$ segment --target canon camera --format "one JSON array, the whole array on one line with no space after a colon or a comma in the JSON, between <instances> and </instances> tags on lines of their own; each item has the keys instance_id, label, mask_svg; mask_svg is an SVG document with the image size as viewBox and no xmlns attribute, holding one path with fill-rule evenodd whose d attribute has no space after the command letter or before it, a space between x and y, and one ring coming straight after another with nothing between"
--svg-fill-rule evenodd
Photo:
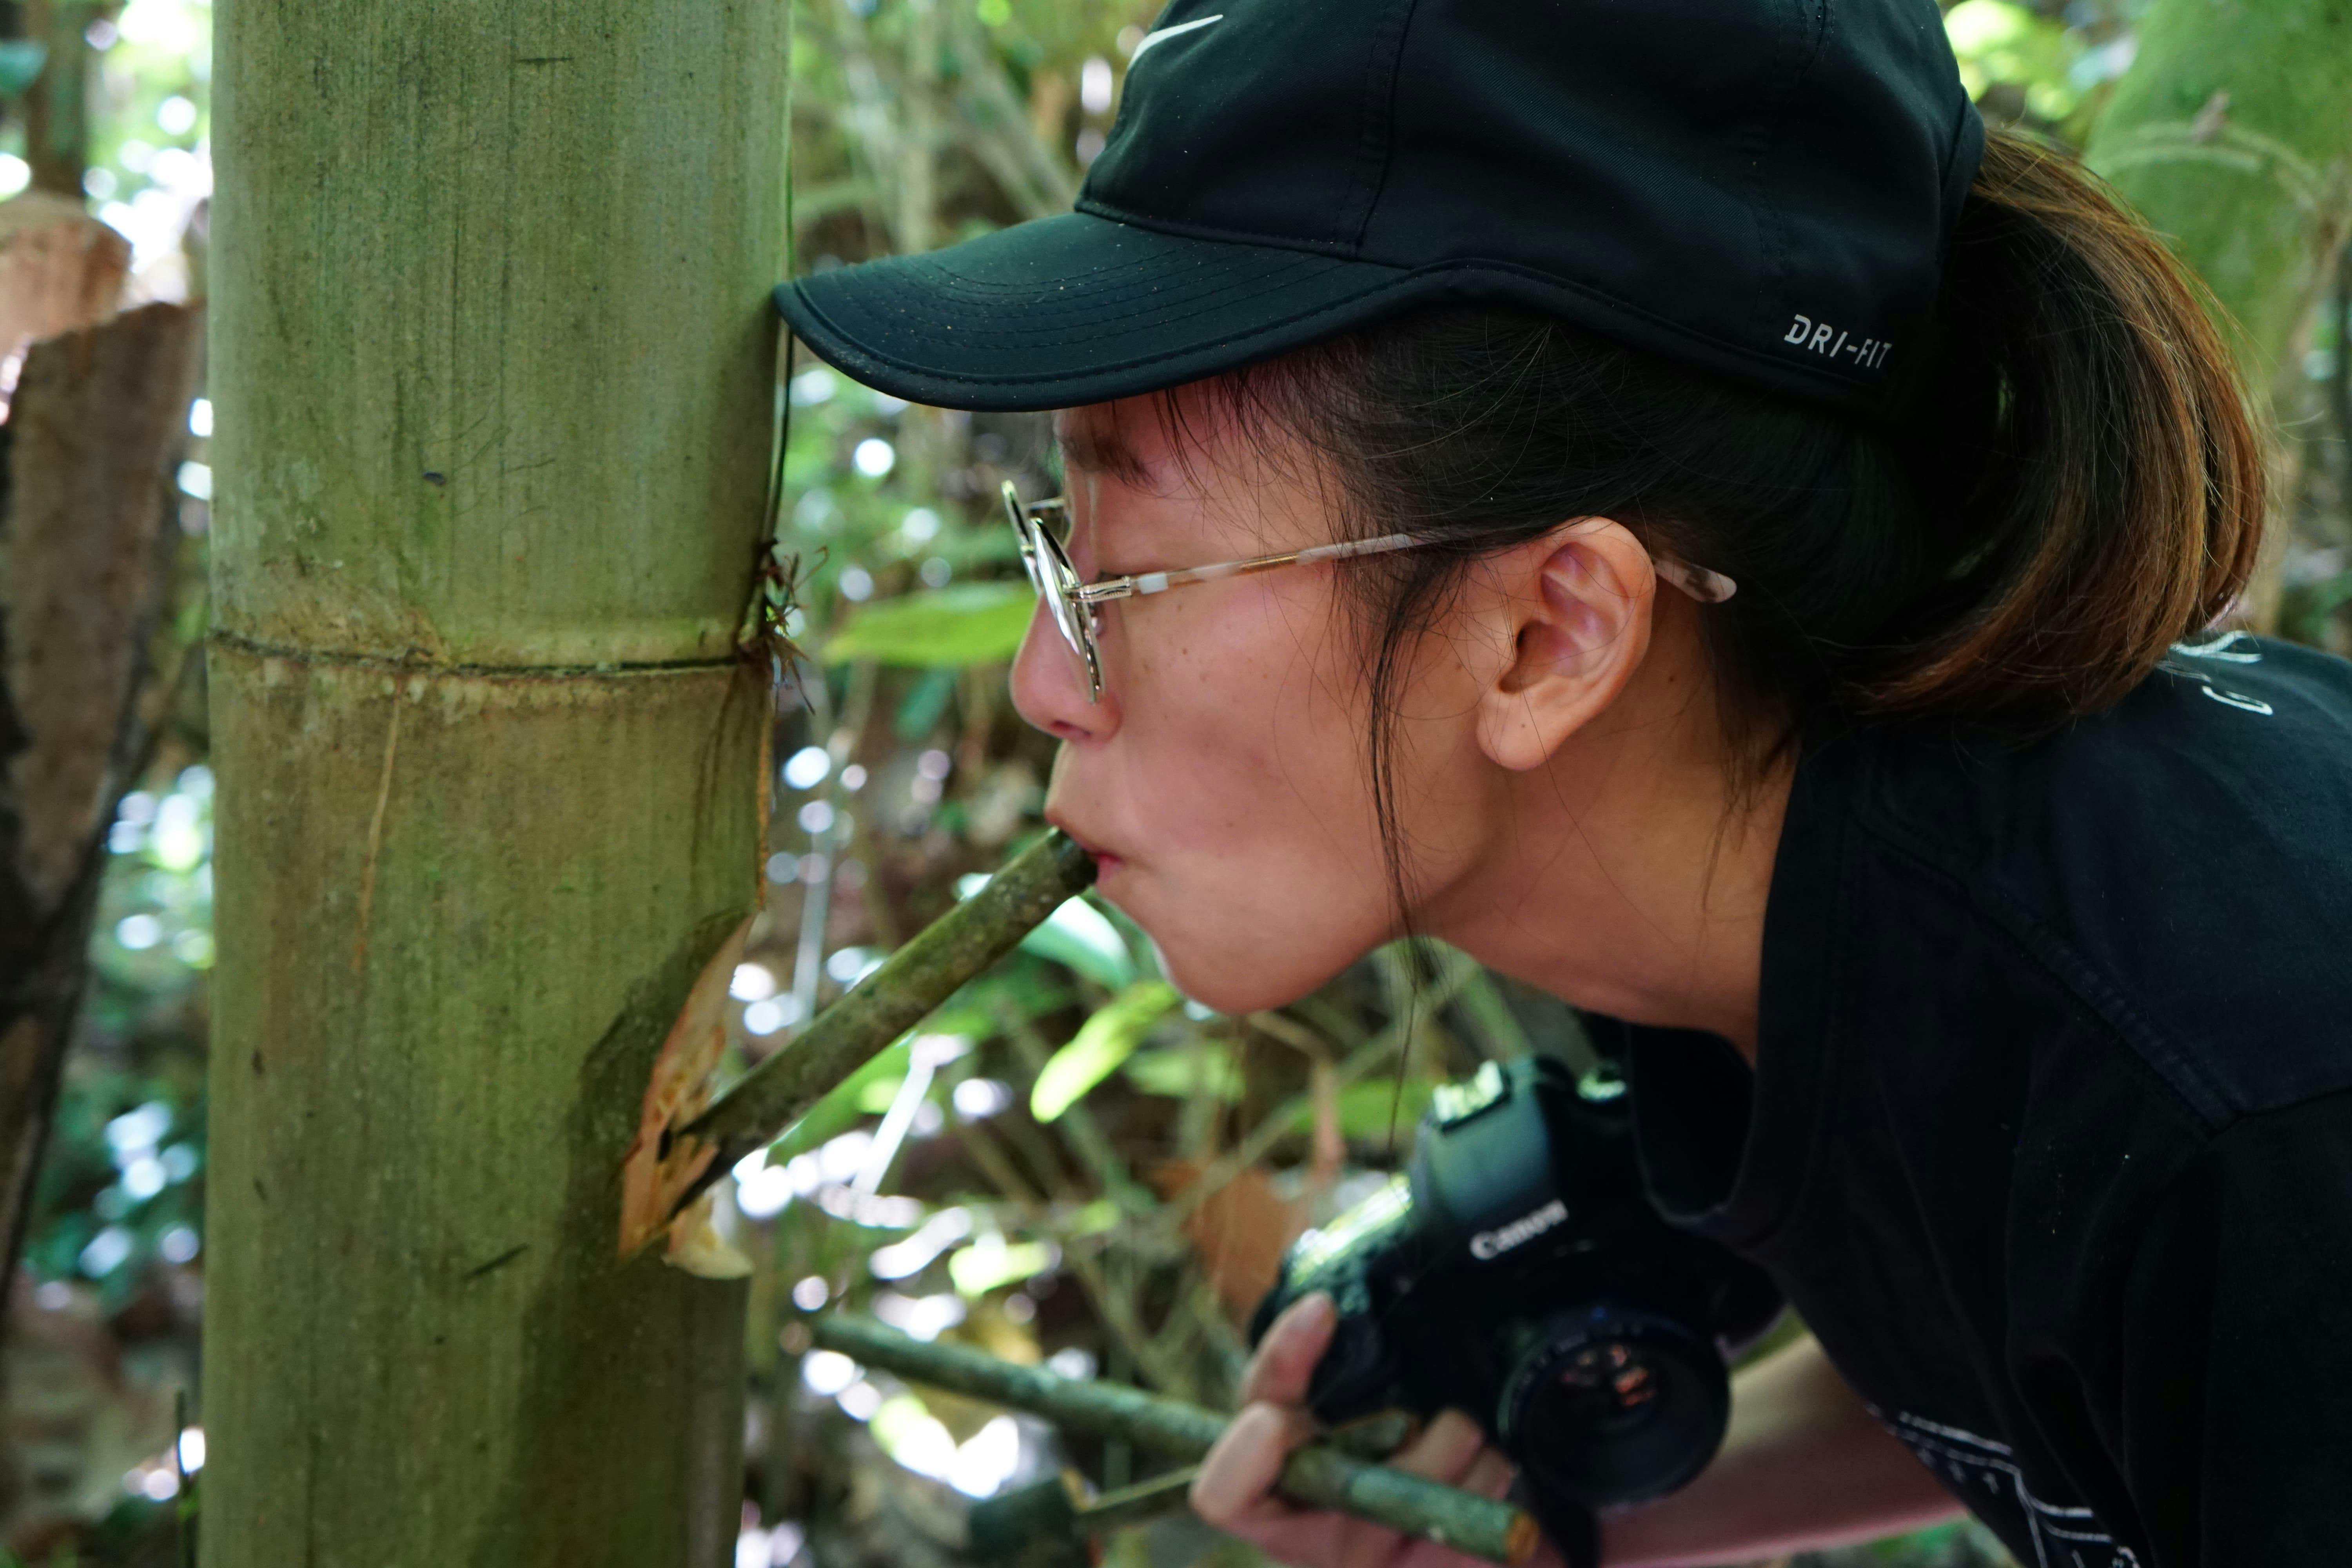
<instances>
[{"instance_id":1,"label":"canon camera","mask_svg":"<svg viewBox=\"0 0 2352 1568\"><path fill-rule=\"evenodd\" d=\"M1400 1406L1427 1415L1448 1406L1470 1413L1516 1464L1539 1519L1565 1501L1593 1509L1657 1497L1687 1483L1712 1458L1728 1418L1727 1360L1770 1326L1782 1303L1765 1273L1716 1244L1665 1223L1647 1202L1633 1146L1631 1109L1622 1079L1597 1073L1580 1079L1550 1058L1528 1058L1437 1089L1405 1173L1328 1226L1300 1237L1251 1323L1254 1343L1291 1300L1327 1291L1339 1308L1335 1335L1312 1376L1308 1405L1328 1424Z\"/></svg>"}]
</instances>

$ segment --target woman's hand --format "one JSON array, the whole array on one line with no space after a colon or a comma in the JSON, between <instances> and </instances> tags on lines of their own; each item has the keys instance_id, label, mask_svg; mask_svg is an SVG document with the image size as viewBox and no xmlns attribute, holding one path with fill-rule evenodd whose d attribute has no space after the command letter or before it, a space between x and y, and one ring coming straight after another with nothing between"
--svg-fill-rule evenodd
<instances>
[{"instance_id":1,"label":"woman's hand","mask_svg":"<svg viewBox=\"0 0 2352 1568\"><path fill-rule=\"evenodd\" d=\"M1713 1463L1689 1488L1664 1500L1611 1514L1602 1522L1600 1558L1616 1568L1702 1568L1860 1542L1953 1518L1959 1507L1905 1447L1885 1432L1809 1336L1776 1352L1735 1376L1729 1432ZM1329 1299L1318 1295L1297 1302L1272 1325L1244 1376L1244 1408L1204 1461L1191 1495L1203 1521L1246 1540L1293 1568L1472 1568L1479 1560L1339 1514L1304 1511L1270 1494L1284 1462L1315 1430L1301 1405L1313 1370L1328 1343L1336 1319ZM1466 1416L1448 1411L1388 1463L1488 1496L1500 1497L1513 1478L1507 1459L1482 1444L1478 1427ZM1548 1540L1528 1568L1560 1568L1560 1554Z\"/></svg>"},{"instance_id":2,"label":"woman's hand","mask_svg":"<svg viewBox=\"0 0 2352 1568\"><path fill-rule=\"evenodd\" d=\"M1315 1293L1293 1304L1271 1325L1251 1362L1242 1387L1244 1408L1206 1458L1190 1492L1193 1509L1205 1522L1249 1542L1283 1563L1307 1568L1483 1568L1479 1559L1340 1514L1303 1510L1271 1493L1286 1457L1314 1436L1314 1423L1302 1406L1311 1374L1331 1338L1337 1314L1329 1297ZM1478 1426L1459 1412L1446 1411L1386 1461L1390 1466L1499 1499L1512 1481L1513 1467L1500 1452L1485 1446Z\"/></svg>"}]
</instances>

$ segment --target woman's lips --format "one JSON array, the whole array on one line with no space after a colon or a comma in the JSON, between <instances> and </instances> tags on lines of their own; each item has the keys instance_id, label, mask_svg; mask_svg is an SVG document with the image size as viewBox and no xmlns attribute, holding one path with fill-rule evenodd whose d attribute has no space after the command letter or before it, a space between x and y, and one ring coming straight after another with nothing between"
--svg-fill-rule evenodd
<instances>
[{"instance_id":1,"label":"woman's lips","mask_svg":"<svg viewBox=\"0 0 2352 1568\"><path fill-rule=\"evenodd\" d=\"M1107 877L1123 865L1123 858L1105 847L1096 841L1049 816L1049 823L1063 832L1081 847L1096 863L1098 879Z\"/></svg>"}]
</instances>

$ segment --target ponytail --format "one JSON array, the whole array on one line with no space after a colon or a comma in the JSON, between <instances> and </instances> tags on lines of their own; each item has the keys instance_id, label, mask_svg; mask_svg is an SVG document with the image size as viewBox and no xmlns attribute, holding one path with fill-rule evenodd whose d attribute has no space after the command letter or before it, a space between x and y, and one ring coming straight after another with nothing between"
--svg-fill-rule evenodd
<instances>
[{"instance_id":1,"label":"ponytail","mask_svg":"<svg viewBox=\"0 0 2352 1568\"><path fill-rule=\"evenodd\" d=\"M2017 135L1994 132L1952 240L1940 310L1945 362L1915 421L1915 482L1923 497L1955 497L1960 511L1948 521L1964 545L1952 582L1887 658L1853 684L1858 705L1876 710L2074 715L2112 704L2146 677L2168 647L2224 616L2244 586L2258 555L2264 503L2263 453L2210 301L2152 232L2078 165Z\"/></svg>"}]
</instances>

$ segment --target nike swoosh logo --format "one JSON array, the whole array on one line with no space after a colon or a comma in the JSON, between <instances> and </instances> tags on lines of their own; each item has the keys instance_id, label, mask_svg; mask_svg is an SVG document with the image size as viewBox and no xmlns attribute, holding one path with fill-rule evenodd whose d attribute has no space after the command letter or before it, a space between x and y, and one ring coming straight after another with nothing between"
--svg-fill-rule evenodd
<instances>
[{"instance_id":1,"label":"nike swoosh logo","mask_svg":"<svg viewBox=\"0 0 2352 1568\"><path fill-rule=\"evenodd\" d=\"M1223 14L1217 14L1182 24L1153 31L1146 35L1138 44L1134 52L1129 58L1129 68L1141 59L1147 50L1161 41L1210 26L1223 19Z\"/></svg>"}]
</instances>

